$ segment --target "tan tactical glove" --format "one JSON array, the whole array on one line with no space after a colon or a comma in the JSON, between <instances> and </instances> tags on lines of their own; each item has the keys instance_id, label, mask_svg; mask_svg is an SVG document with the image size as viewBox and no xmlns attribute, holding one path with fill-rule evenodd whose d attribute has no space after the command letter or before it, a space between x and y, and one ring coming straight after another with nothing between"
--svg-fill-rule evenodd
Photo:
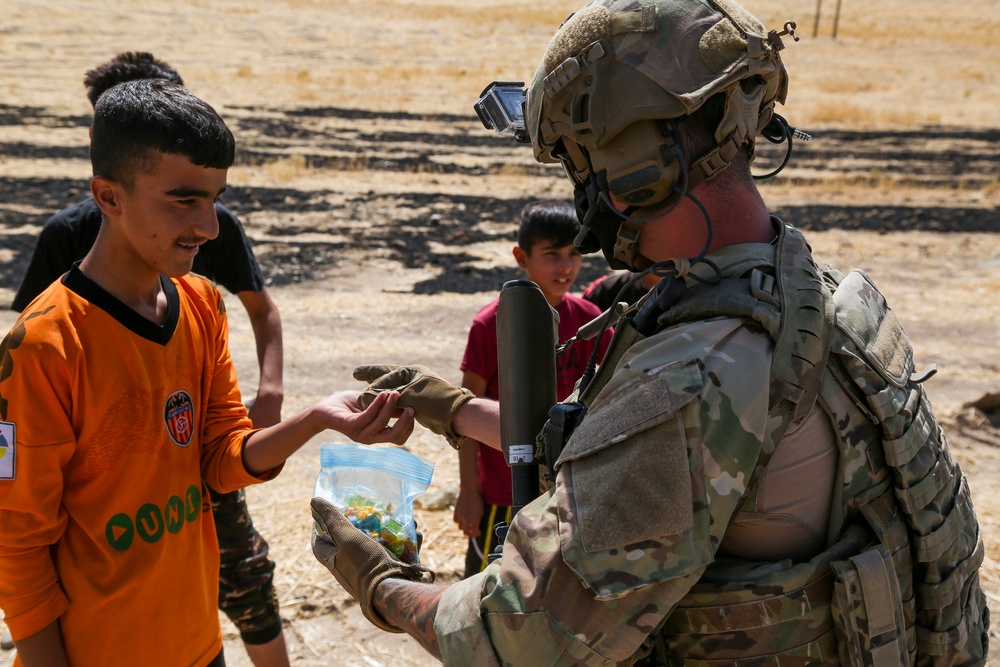
<instances>
[{"instance_id":1,"label":"tan tactical glove","mask_svg":"<svg viewBox=\"0 0 1000 667\"><path fill-rule=\"evenodd\" d=\"M312 514L316 522L312 545L314 555L333 575L345 590L359 602L363 615L379 628L399 634L402 630L386 622L373 606L373 595L378 584L385 579L395 577L418 581L434 582L434 572L422 564L409 565L396 560L383 546L354 526L334 505L319 497L314 497L311 502Z\"/></svg>"},{"instance_id":2,"label":"tan tactical glove","mask_svg":"<svg viewBox=\"0 0 1000 667\"><path fill-rule=\"evenodd\" d=\"M423 366L405 366L384 364L357 366L353 373L354 378L369 383L368 389L361 394L360 401L366 408L379 392L396 391L400 393L399 407L413 407L418 422L433 432L445 436L456 450L461 436L453 431L454 416L460 407L475 396L467 389L456 387Z\"/></svg>"}]
</instances>

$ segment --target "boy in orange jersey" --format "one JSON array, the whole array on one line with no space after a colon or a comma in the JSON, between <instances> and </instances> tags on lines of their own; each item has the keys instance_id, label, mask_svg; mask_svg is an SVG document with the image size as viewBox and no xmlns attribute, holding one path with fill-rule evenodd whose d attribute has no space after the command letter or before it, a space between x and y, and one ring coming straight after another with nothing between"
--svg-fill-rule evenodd
<instances>
[{"instance_id":1,"label":"boy in orange jersey","mask_svg":"<svg viewBox=\"0 0 1000 667\"><path fill-rule=\"evenodd\" d=\"M275 563L269 556L269 545L252 523L243 488L223 495L209 488L209 496L220 549L219 607L238 629L249 658L255 667L290 667L274 578ZM191 271L211 279L239 299L253 331L259 369L257 393L244 392L243 398L253 425L262 428L280 422L283 397L283 351L280 313L264 283L264 277L238 216L220 202L215 205L219 224L219 234L200 247ZM89 193L79 202L54 214L45 222L10 308L20 313L42 291L69 270L75 261L84 257L95 241L105 216ZM185 85L179 72L169 63L147 52L123 52L87 71L84 80L88 102L93 106L102 93L119 83L140 79L164 79Z\"/></svg>"},{"instance_id":2,"label":"boy in orange jersey","mask_svg":"<svg viewBox=\"0 0 1000 667\"><path fill-rule=\"evenodd\" d=\"M396 393L361 410L355 392L337 392L276 426L255 431L245 413L228 349L224 303L214 285L189 273L199 246L219 232L214 203L224 189L236 148L233 136L215 110L180 86L160 79L122 82L102 95L96 106L90 150L94 176L90 190L106 218L92 250L28 306L0 347L0 573L0 602L18 650L17 662L26 666L83 664L212 667L225 664L217 608L219 555L206 489L224 492L273 478L289 455L323 429L336 429L357 442L403 442L413 428L412 411L398 412Z\"/></svg>"}]
</instances>

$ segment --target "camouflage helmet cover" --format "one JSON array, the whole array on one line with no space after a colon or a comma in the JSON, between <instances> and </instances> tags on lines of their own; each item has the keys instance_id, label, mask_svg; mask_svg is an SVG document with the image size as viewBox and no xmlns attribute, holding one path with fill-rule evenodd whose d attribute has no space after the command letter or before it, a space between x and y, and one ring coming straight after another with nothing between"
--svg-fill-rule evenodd
<instances>
[{"instance_id":1,"label":"camouflage helmet cover","mask_svg":"<svg viewBox=\"0 0 1000 667\"><path fill-rule=\"evenodd\" d=\"M775 101L784 102L788 77L778 54L781 43L770 40L761 22L733 0L594 0L564 22L550 42L527 93L527 123L536 159L541 162L565 161L566 138L587 151L599 172L600 153L628 153L628 147L612 145L625 129L640 120L677 118L695 112L709 97L720 92L727 92L726 112L716 134L716 142L750 143L770 119ZM741 85L742 80L753 78L761 84L753 86ZM622 140L634 147L637 137ZM578 173L587 170L575 160Z\"/></svg>"}]
</instances>

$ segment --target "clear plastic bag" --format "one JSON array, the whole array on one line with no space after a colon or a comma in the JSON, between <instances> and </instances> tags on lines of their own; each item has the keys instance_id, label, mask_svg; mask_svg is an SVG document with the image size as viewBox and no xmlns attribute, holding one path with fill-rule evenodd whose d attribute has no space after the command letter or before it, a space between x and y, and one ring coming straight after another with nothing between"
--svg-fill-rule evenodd
<instances>
[{"instance_id":1,"label":"clear plastic bag","mask_svg":"<svg viewBox=\"0 0 1000 667\"><path fill-rule=\"evenodd\" d=\"M412 501L430 485L434 465L402 449L391 447L374 447L351 444L322 444L321 449L321 467L314 489L314 495L325 499L340 509L355 526L378 541L397 559L408 564L419 563L419 552Z\"/></svg>"}]
</instances>

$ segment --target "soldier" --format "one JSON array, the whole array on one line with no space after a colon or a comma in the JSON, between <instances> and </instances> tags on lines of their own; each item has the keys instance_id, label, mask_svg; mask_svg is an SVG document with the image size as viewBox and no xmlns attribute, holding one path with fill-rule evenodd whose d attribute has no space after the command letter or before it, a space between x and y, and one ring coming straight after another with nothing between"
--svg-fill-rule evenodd
<instances>
[{"instance_id":1,"label":"soldier","mask_svg":"<svg viewBox=\"0 0 1000 667\"><path fill-rule=\"evenodd\" d=\"M444 588L416 580L418 573L395 562L319 498L312 505L319 527L313 550L378 627L415 636L427 650L453 665L766 664L983 664L987 651L988 614L978 576L984 547L964 477L949 451L920 384L931 374L915 372L908 338L872 281L858 270L845 274L816 262L801 233L770 214L750 174L757 134L790 141L793 131L773 109L786 98L787 76L779 55L784 32L770 31L733 0L595 0L565 21L550 42L527 93L525 121L537 160L562 163L576 190L577 211L590 234L577 242L584 253L602 249L612 268L655 272L663 278L633 314L619 324L605 362L579 394L581 420L554 461L555 486L515 515L500 558L474 577ZM498 406L468 395L420 367L365 366L354 375L371 383L367 396L394 389L423 425L452 439L465 435L498 446Z\"/></svg>"}]
</instances>

